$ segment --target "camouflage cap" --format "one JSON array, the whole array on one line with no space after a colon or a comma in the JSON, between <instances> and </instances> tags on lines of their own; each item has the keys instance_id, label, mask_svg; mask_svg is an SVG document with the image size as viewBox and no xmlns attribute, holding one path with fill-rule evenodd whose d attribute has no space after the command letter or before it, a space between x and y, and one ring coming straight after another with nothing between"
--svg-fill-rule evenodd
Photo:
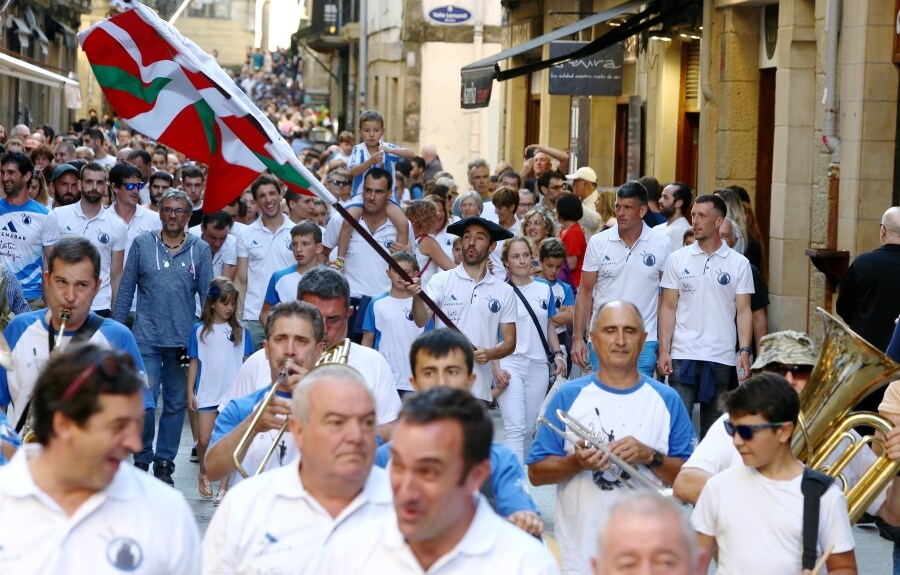
<instances>
[{"instance_id":1,"label":"camouflage cap","mask_svg":"<svg viewBox=\"0 0 900 575\"><path fill-rule=\"evenodd\" d=\"M751 367L752 371L761 370L770 364L814 366L817 360L818 352L816 344L808 334L801 332L787 330L765 335L760 340L760 351L758 356Z\"/></svg>"}]
</instances>

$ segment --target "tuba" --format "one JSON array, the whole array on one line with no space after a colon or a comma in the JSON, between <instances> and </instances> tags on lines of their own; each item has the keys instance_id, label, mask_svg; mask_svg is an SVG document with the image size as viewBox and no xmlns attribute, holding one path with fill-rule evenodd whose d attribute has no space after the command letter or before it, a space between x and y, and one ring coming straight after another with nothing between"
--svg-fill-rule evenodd
<instances>
[{"instance_id":1,"label":"tuba","mask_svg":"<svg viewBox=\"0 0 900 575\"><path fill-rule=\"evenodd\" d=\"M858 402L900 375L900 366L854 332L843 322L820 308L816 308L824 324L824 339L817 362L800 397L800 414L797 429L792 438L792 448L795 455L809 466L843 482L851 522L855 522L889 482L899 473L900 461L888 460L883 439L874 435L858 436L850 432L858 426L871 426L885 435L894 427L887 419L875 413L863 412L849 413ZM882 449L877 461L854 486L849 486L842 473L851 460L863 449L868 449L871 445L879 445Z\"/></svg>"},{"instance_id":2,"label":"tuba","mask_svg":"<svg viewBox=\"0 0 900 575\"><path fill-rule=\"evenodd\" d=\"M286 368L279 375L273 383L268 393L260 403L254 413L249 426L233 452L232 459L238 472L245 478L250 476L242 463L244 452L255 436L255 429L265 411L274 399L279 387L288 376ZM349 338L345 338L325 350L316 362L316 367L327 364L347 364L351 347L351 342ZM287 429L288 419L286 418L260 464L256 470L254 476L262 473L274 453L277 446Z\"/></svg>"}]
</instances>

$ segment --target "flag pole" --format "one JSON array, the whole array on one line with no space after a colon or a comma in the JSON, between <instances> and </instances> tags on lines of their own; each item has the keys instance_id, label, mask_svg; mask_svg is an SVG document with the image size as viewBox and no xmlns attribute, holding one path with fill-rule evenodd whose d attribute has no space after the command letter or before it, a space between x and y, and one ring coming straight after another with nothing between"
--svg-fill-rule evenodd
<instances>
[{"instance_id":1,"label":"flag pole","mask_svg":"<svg viewBox=\"0 0 900 575\"><path fill-rule=\"evenodd\" d=\"M354 217L353 218L342 204L338 201L332 205L336 210L360 235L378 254L388 265L396 273L405 281L409 283L413 283L412 279L393 257L391 257L378 241L375 240L369 232ZM449 328L462 332L446 315L436 303L423 290L418 296L427 307Z\"/></svg>"}]
</instances>

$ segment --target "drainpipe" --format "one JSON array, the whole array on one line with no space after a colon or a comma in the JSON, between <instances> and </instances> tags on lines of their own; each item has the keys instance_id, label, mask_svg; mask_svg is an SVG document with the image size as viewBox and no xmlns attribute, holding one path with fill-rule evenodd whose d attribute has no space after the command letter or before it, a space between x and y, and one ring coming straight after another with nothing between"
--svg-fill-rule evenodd
<instances>
[{"instance_id":1,"label":"drainpipe","mask_svg":"<svg viewBox=\"0 0 900 575\"><path fill-rule=\"evenodd\" d=\"M359 93L358 100L360 113L366 109L367 87L367 66L368 62L367 49L367 6L368 0L360 0L359 5L360 10L359 19L359 38L358 61L358 87Z\"/></svg>"},{"instance_id":2,"label":"drainpipe","mask_svg":"<svg viewBox=\"0 0 900 575\"><path fill-rule=\"evenodd\" d=\"M713 91L710 82L710 61L711 23L714 0L706 0L703 2L702 25L701 56L700 60L701 70L700 76L701 80L701 91L704 97L707 102L712 102L714 98Z\"/></svg>"},{"instance_id":3,"label":"drainpipe","mask_svg":"<svg viewBox=\"0 0 900 575\"><path fill-rule=\"evenodd\" d=\"M831 164L840 165L840 141L836 134L837 113L836 106L836 88L838 41L840 26L841 4L840 0L828 0L826 16L825 82L823 98L824 116L822 127L822 135L823 143L831 154Z\"/></svg>"}]
</instances>

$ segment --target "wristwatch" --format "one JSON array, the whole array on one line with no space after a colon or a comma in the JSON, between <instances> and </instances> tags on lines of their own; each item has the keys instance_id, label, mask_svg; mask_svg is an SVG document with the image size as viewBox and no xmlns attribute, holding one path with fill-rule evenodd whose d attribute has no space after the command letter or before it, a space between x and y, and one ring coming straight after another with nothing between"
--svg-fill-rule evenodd
<instances>
[{"instance_id":1,"label":"wristwatch","mask_svg":"<svg viewBox=\"0 0 900 575\"><path fill-rule=\"evenodd\" d=\"M553 353L555 357L564 357L563 353L561 350L557 350L553 352Z\"/></svg>"},{"instance_id":2,"label":"wristwatch","mask_svg":"<svg viewBox=\"0 0 900 575\"><path fill-rule=\"evenodd\" d=\"M747 346L748 347L740 347L739 349L739 353L745 352L749 354L751 354L752 350L751 347Z\"/></svg>"},{"instance_id":3,"label":"wristwatch","mask_svg":"<svg viewBox=\"0 0 900 575\"><path fill-rule=\"evenodd\" d=\"M660 452L654 449L652 459L648 466L652 468L661 466L664 461L664 455Z\"/></svg>"}]
</instances>

